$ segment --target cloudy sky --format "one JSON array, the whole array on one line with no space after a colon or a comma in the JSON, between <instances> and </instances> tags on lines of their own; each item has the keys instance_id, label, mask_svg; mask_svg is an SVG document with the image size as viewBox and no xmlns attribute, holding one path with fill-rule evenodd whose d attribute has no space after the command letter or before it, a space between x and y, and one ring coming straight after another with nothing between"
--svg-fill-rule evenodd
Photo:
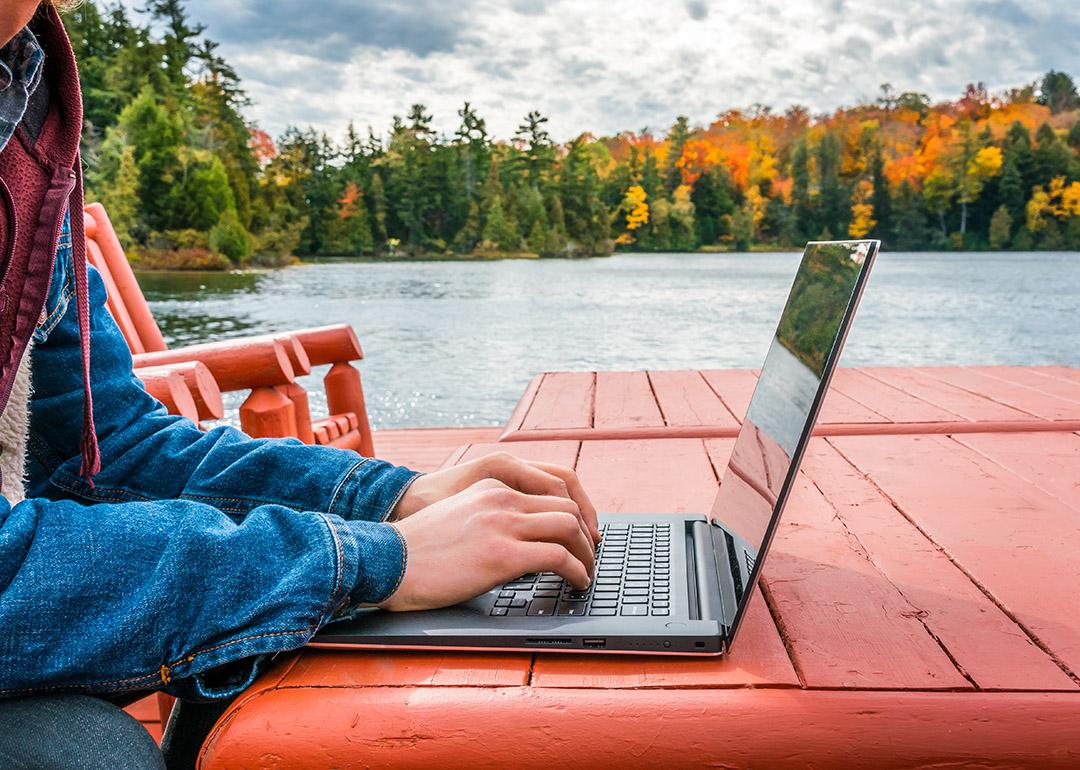
<instances>
[{"instance_id":1,"label":"cloudy sky","mask_svg":"<svg viewBox=\"0 0 1080 770\"><path fill-rule=\"evenodd\" d=\"M1029 82L1051 67L1080 76L1080 4L1072 0L723 0L276 0L188 0L190 15L208 26L207 34L221 43L220 51L237 69L255 103L249 115L275 136L288 124L310 124L340 137L349 119L382 132L415 101L428 105L439 131L453 131L462 101L471 100L499 138L509 136L527 111L537 109L549 116L551 133L561 141L584 130L605 134L648 127L661 134L680 112L703 124L724 109L763 102L779 109L798 102L820 112L875 96L882 82L937 98L956 97L968 81L983 80L992 91Z\"/></svg>"}]
</instances>

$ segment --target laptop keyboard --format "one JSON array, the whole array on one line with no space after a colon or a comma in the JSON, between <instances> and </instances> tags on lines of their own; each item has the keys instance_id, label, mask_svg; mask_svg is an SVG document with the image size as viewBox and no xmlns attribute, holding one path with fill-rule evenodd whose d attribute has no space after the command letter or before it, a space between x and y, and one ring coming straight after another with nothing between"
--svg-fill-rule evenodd
<instances>
[{"instance_id":1,"label":"laptop keyboard","mask_svg":"<svg viewBox=\"0 0 1080 770\"><path fill-rule=\"evenodd\" d=\"M524 575L502 586L490 614L494 616L668 616L670 612L670 573L671 525L666 523L601 525L601 540L596 552L596 578L588 590L578 591L554 573L536 573Z\"/></svg>"}]
</instances>

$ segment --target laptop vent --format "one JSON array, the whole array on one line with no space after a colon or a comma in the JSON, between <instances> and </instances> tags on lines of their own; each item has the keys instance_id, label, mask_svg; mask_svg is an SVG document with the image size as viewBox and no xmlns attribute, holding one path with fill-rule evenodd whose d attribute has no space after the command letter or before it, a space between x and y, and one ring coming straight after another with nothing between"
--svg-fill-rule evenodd
<instances>
[{"instance_id":1,"label":"laptop vent","mask_svg":"<svg viewBox=\"0 0 1080 770\"><path fill-rule=\"evenodd\" d=\"M744 552L744 558L746 565L746 574L748 579L752 573L756 562L749 552Z\"/></svg>"},{"instance_id":2,"label":"laptop vent","mask_svg":"<svg viewBox=\"0 0 1080 770\"><path fill-rule=\"evenodd\" d=\"M727 542L727 550L729 557L729 566L733 579L737 603L741 604L743 596L743 589L744 581L740 575L740 571L737 557L735 544L733 539L729 534L724 532Z\"/></svg>"}]
</instances>

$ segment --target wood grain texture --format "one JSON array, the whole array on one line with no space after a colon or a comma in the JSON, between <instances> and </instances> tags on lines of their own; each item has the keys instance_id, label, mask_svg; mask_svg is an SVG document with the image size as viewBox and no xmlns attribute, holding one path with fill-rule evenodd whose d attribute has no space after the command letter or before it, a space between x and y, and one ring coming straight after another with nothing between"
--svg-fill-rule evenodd
<instances>
[{"instance_id":1,"label":"wood grain texture","mask_svg":"<svg viewBox=\"0 0 1080 770\"><path fill-rule=\"evenodd\" d=\"M832 387L865 405L893 423L909 423L956 422L962 419L959 415L935 405L869 375L863 370L852 368L838 368L834 374Z\"/></svg>"},{"instance_id":2,"label":"wood grain texture","mask_svg":"<svg viewBox=\"0 0 1080 770\"><path fill-rule=\"evenodd\" d=\"M740 423L747 412L752 395L757 382L758 370L744 369L728 369L724 370L701 370L702 376L732 414Z\"/></svg>"},{"instance_id":3,"label":"wood grain texture","mask_svg":"<svg viewBox=\"0 0 1080 770\"><path fill-rule=\"evenodd\" d=\"M650 371L648 376L659 407L668 426L712 426L737 431L739 422L698 371Z\"/></svg>"},{"instance_id":4,"label":"wood grain texture","mask_svg":"<svg viewBox=\"0 0 1080 770\"><path fill-rule=\"evenodd\" d=\"M522 423L522 429L585 428L592 427L593 401L595 389L595 372L555 372L546 374L529 410Z\"/></svg>"},{"instance_id":5,"label":"wood grain texture","mask_svg":"<svg viewBox=\"0 0 1080 770\"><path fill-rule=\"evenodd\" d=\"M593 427L600 429L610 427L663 426L665 422L655 398L646 373L642 371L634 372L597 372L596 377L596 392L593 422Z\"/></svg>"},{"instance_id":6,"label":"wood grain texture","mask_svg":"<svg viewBox=\"0 0 1080 770\"><path fill-rule=\"evenodd\" d=\"M825 441L813 441L802 467L830 504L849 541L908 602L911 611L975 685L983 689L1045 689L1076 690L1078 685L1005 614L933 543L916 529L865 477Z\"/></svg>"},{"instance_id":7,"label":"wood grain texture","mask_svg":"<svg viewBox=\"0 0 1080 770\"><path fill-rule=\"evenodd\" d=\"M582 441L576 470L598 511L617 513L707 513L716 494L717 484L702 441L698 439L670 439L647 441Z\"/></svg>"},{"instance_id":8,"label":"wood grain texture","mask_svg":"<svg viewBox=\"0 0 1080 770\"><path fill-rule=\"evenodd\" d=\"M830 441L962 569L1073 676L1080 672L1080 616L1077 612L1077 578L1080 574L1080 521L1072 499L1069 504L1035 486L986 457L946 436L898 436L890 437L837 437Z\"/></svg>"},{"instance_id":9,"label":"wood grain texture","mask_svg":"<svg viewBox=\"0 0 1080 770\"><path fill-rule=\"evenodd\" d=\"M1080 410L1080 402L1042 390L965 367L927 367L919 369L923 373L972 393L1046 420L1066 420L1076 418Z\"/></svg>"},{"instance_id":10,"label":"wood grain texture","mask_svg":"<svg viewBox=\"0 0 1080 770\"><path fill-rule=\"evenodd\" d=\"M278 687L349 687L524 686L528 680L531 655L527 653L483 653L402 651L398 652L366 651L308 650L281 681Z\"/></svg>"},{"instance_id":11,"label":"wood grain texture","mask_svg":"<svg viewBox=\"0 0 1080 770\"><path fill-rule=\"evenodd\" d=\"M1044 371L1035 367L993 366L984 367L970 367L970 369L984 375L1009 382L1028 386L1039 391L1080 403L1080 380L1074 380L1067 377L1056 376L1051 372Z\"/></svg>"},{"instance_id":12,"label":"wood grain texture","mask_svg":"<svg viewBox=\"0 0 1080 770\"><path fill-rule=\"evenodd\" d=\"M929 403L954 413L967 420L976 421L1036 420L1037 416L994 401L924 374L917 369L889 367L876 367L863 370L867 375Z\"/></svg>"},{"instance_id":13,"label":"wood grain texture","mask_svg":"<svg viewBox=\"0 0 1080 770\"><path fill-rule=\"evenodd\" d=\"M318 688L314 689L280 688L230 709L237 718L219 722L198 759L201 770L265 767L311 770L333 768L467 769L513 767L522 770L639 768L665 770L676 767L884 770L919 768L1074 768L1080 764L1080 697L1063 693L994 694L980 693L811 692L754 688L655 690L451 687Z\"/></svg>"},{"instance_id":14,"label":"wood grain texture","mask_svg":"<svg viewBox=\"0 0 1080 770\"><path fill-rule=\"evenodd\" d=\"M1030 483L1054 496L1075 510L1080 511L1080 435L1066 432L1031 434L1006 434L984 433L953 436L955 441L979 453Z\"/></svg>"}]
</instances>

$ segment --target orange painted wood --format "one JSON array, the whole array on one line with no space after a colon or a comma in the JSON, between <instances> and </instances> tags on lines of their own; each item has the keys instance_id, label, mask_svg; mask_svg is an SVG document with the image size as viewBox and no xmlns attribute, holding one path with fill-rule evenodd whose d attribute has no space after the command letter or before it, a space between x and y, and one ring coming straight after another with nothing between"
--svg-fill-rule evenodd
<instances>
[{"instance_id":1,"label":"orange painted wood","mask_svg":"<svg viewBox=\"0 0 1080 770\"><path fill-rule=\"evenodd\" d=\"M120 294L112 275L111 271L96 242L87 240L87 259L98 271L106 288L107 302L107 309L117 324L131 351L140 353L146 352L138 332L128 312L126 307L120 299Z\"/></svg>"},{"instance_id":2,"label":"orange painted wood","mask_svg":"<svg viewBox=\"0 0 1080 770\"><path fill-rule=\"evenodd\" d=\"M892 423L930 423L939 422L956 423L964 420L959 415L937 406L919 398L901 389L870 376L861 369L851 368L838 368L834 374L832 387L845 394L885 417Z\"/></svg>"},{"instance_id":3,"label":"orange painted wood","mask_svg":"<svg viewBox=\"0 0 1080 770\"><path fill-rule=\"evenodd\" d=\"M757 381L758 371L749 369L729 369L727 370L702 370L701 374L706 381L740 423L748 408Z\"/></svg>"},{"instance_id":4,"label":"orange painted wood","mask_svg":"<svg viewBox=\"0 0 1080 770\"><path fill-rule=\"evenodd\" d=\"M569 428L592 428L592 411L595 388L595 374L591 372L556 372L546 374L527 414L522 423L523 429L540 428L548 429Z\"/></svg>"},{"instance_id":5,"label":"orange painted wood","mask_svg":"<svg viewBox=\"0 0 1080 770\"><path fill-rule=\"evenodd\" d=\"M893 386L939 407L955 413L964 419L976 421L989 421L1032 420L1035 416L957 387L922 373L918 370L892 367L875 367L862 370L868 375Z\"/></svg>"},{"instance_id":6,"label":"orange painted wood","mask_svg":"<svg viewBox=\"0 0 1080 770\"><path fill-rule=\"evenodd\" d=\"M527 414L531 408L537 392L544 378L544 374L540 374L533 377L528 384L522 396L518 401L513 410L506 424L504 434L512 434L520 429Z\"/></svg>"},{"instance_id":7,"label":"orange painted wood","mask_svg":"<svg viewBox=\"0 0 1080 770\"><path fill-rule=\"evenodd\" d=\"M361 437L359 452L368 457L375 456L372 432L366 409L360 374L358 370L345 361L338 361L333 364L324 379L328 407L332 415L352 412L358 418Z\"/></svg>"},{"instance_id":8,"label":"orange painted wood","mask_svg":"<svg viewBox=\"0 0 1080 770\"><path fill-rule=\"evenodd\" d=\"M946 436L894 436L890 437L837 437L830 441L881 489L900 511L969 575L972 580L1073 676L1080 674L1080 615L1077 611L1077 579L1080 574L1080 518L1076 513L1077 499L1063 500L1040 489L986 457ZM1031 435L1015 434L1019 441L1031 441Z\"/></svg>"},{"instance_id":9,"label":"orange painted wood","mask_svg":"<svg viewBox=\"0 0 1080 770\"><path fill-rule=\"evenodd\" d=\"M1080 382L1018 367L996 367L992 376L964 367L934 367L923 369L842 369L837 372L815 431L816 435L906 434L1033 430L1080 430ZM597 372L592 423L587 416L591 397L583 373L549 373L533 383L516 407L502 437L503 441L602 439L703 438L735 436L757 380L753 370L646 373L663 422L659 422L638 372ZM1045 380L1066 393L1043 391L1026 382L1011 382L1001 377L1012 372L1027 372L1027 376Z\"/></svg>"},{"instance_id":10,"label":"orange painted wood","mask_svg":"<svg viewBox=\"0 0 1080 770\"><path fill-rule=\"evenodd\" d=\"M521 459L552 463L569 467L575 467L579 451L580 443L575 441L554 441L548 442L538 441L508 445L500 443L478 443L470 445L464 452L455 459L456 463L466 462L496 452L506 452Z\"/></svg>"},{"instance_id":11,"label":"orange painted wood","mask_svg":"<svg viewBox=\"0 0 1080 770\"><path fill-rule=\"evenodd\" d=\"M897 589L910 606L909 611L926 629L927 633L948 650L960 670L980 689L1001 689L1076 690L1079 686L1042 650L1035 646L1011 618L999 609L933 542L920 532L865 477L825 441L813 441L803 466L831 507L838 523L857 552Z\"/></svg>"},{"instance_id":12,"label":"orange painted wood","mask_svg":"<svg viewBox=\"0 0 1080 770\"><path fill-rule=\"evenodd\" d=\"M260 387L252 390L248 397L241 406L239 411L242 431L253 437L265 438L294 437L297 432L295 413L293 403L273 387Z\"/></svg>"},{"instance_id":13,"label":"orange painted wood","mask_svg":"<svg viewBox=\"0 0 1080 770\"><path fill-rule=\"evenodd\" d=\"M613 372L597 372L595 384L595 407L593 421L593 427L600 429L612 426L618 427L635 426L661 426L665 424L645 371L619 373Z\"/></svg>"},{"instance_id":14,"label":"orange painted wood","mask_svg":"<svg viewBox=\"0 0 1080 770\"><path fill-rule=\"evenodd\" d=\"M974 369L963 367L924 367L920 371L957 387L1046 420L1066 420L1076 417L1080 402L987 374Z\"/></svg>"},{"instance_id":15,"label":"orange painted wood","mask_svg":"<svg viewBox=\"0 0 1080 770\"><path fill-rule=\"evenodd\" d=\"M196 414L195 421L220 419L225 414L220 390L209 369L199 361L192 361L182 363L165 365L156 367L142 367L135 369L135 374L142 379L144 374L154 375L158 373L171 372L179 376L184 383L194 403Z\"/></svg>"},{"instance_id":16,"label":"orange painted wood","mask_svg":"<svg viewBox=\"0 0 1080 770\"><path fill-rule=\"evenodd\" d=\"M435 429L380 429L374 433L379 458L398 465L404 465L412 469L426 472L438 469L454 450L462 449L462 445L495 442L502 430L498 428L439 428Z\"/></svg>"},{"instance_id":17,"label":"orange painted wood","mask_svg":"<svg viewBox=\"0 0 1080 770\"><path fill-rule=\"evenodd\" d=\"M338 438L331 440L330 445L336 448L342 449L346 449L363 454L361 450L362 442L362 437L358 430L350 430L341 434Z\"/></svg>"},{"instance_id":18,"label":"orange painted wood","mask_svg":"<svg viewBox=\"0 0 1080 770\"><path fill-rule=\"evenodd\" d=\"M231 340L222 342L192 345L182 349L140 354L133 357L136 367L181 363L193 360L201 361L212 373L222 392L227 392L259 387L281 385L295 380L295 374L284 347L278 340L265 340L249 345L246 340Z\"/></svg>"},{"instance_id":19,"label":"orange painted wood","mask_svg":"<svg viewBox=\"0 0 1080 770\"><path fill-rule=\"evenodd\" d=\"M617 513L708 513L716 493L717 483L702 441L698 439L671 439L660 442L639 440L611 441L582 441L576 469L597 509Z\"/></svg>"},{"instance_id":20,"label":"orange painted wood","mask_svg":"<svg viewBox=\"0 0 1080 770\"><path fill-rule=\"evenodd\" d=\"M1034 435L984 433L954 436L955 441L970 448L1035 486L1049 493L1076 510L1080 511L1080 434L1065 432L1032 434Z\"/></svg>"},{"instance_id":21,"label":"orange painted wood","mask_svg":"<svg viewBox=\"0 0 1080 770\"><path fill-rule=\"evenodd\" d=\"M316 366L363 359L363 354L359 340L353 328L345 323L328 326L297 330L288 332L302 345L312 365Z\"/></svg>"},{"instance_id":22,"label":"orange painted wood","mask_svg":"<svg viewBox=\"0 0 1080 770\"><path fill-rule=\"evenodd\" d=\"M531 660L530 653L504 653L432 652L413 651L394 653L371 651L361 655L341 650L308 650L280 683L280 687L328 687L343 686L368 687L376 686L395 687L495 687L524 686L528 682Z\"/></svg>"},{"instance_id":23,"label":"orange painted wood","mask_svg":"<svg viewBox=\"0 0 1080 770\"><path fill-rule=\"evenodd\" d=\"M711 426L730 430L733 434L738 431L739 421L723 403L698 371L649 371L648 376L659 407L668 426ZM600 409L600 399L596 407Z\"/></svg>"},{"instance_id":24,"label":"orange painted wood","mask_svg":"<svg viewBox=\"0 0 1080 770\"><path fill-rule=\"evenodd\" d=\"M1053 369L1030 367L987 366L989 367L969 367L974 371L984 375L1010 382L1028 386L1040 391L1080 403L1080 379L1070 379L1066 376L1055 376Z\"/></svg>"},{"instance_id":25,"label":"orange painted wood","mask_svg":"<svg viewBox=\"0 0 1080 770\"><path fill-rule=\"evenodd\" d=\"M92 203L85 207L85 211L94 221L93 236L88 229L87 236L93 238L108 265L119 294L119 300L129 315L137 331L143 350L147 352L164 351L166 347L164 340L148 306L104 208L100 203Z\"/></svg>"},{"instance_id":26,"label":"orange painted wood","mask_svg":"<svg viewBox=\"0 0 1080 770\"><path fill-rule=\"evenodd\" d=\"M277 386L277 390L293 403L295 419L297 426L297 432L296 437L306 444L315 444L315 437L312 427L312 422L307 391L296 383L292 382Z\"/></svg>"},{"instance_id":27,"label":"orange painted wood","mask_svg":"<svg viewBox=\"0 0 1080 770\"><path fill-rule=\"evenodd\" d=\"M167 367L148 367L134 370L135 375L139 378L147 392L165 406L169 413L185 417L195 422L199 421L199 411L184 378L177 372Z\"/></svg>"},{"instance_id":28,"label":"orange painted wood","mask_svg":"<svg viewBox=\"0 0 1080 770\"><path fill-rule=\"evenodd\" d=\"M314 689L266 688L219 721L199 757L200 770L269 766L293 769L384 767L423 770L514 766L523 770L549 770L556 767L662 769L677 767L885 770L915 768L1075 768L1080 762L1080 697L1064 693L997 694L993 693L795 692L790 690L741 688L626 691L612 689L521 687L329 687Z\"/></svg>"}]
</instances>

